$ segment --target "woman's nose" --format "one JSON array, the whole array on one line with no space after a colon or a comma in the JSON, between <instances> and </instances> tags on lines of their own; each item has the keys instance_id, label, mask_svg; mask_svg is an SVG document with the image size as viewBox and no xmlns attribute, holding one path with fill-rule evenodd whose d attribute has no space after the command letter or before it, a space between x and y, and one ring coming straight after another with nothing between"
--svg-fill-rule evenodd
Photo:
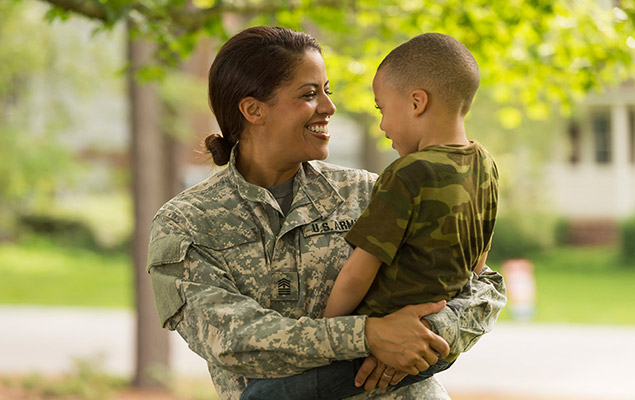
<instances>
[{"instance_id":1,"label":"woman's nose","mask_svg":"<svg viewBox=\"0 0 635 400\"><path fill-rule=\"evenodd\" d=\"M333 115L336 111L336 107L328 95L324 95L322 99L318 105L318 113L323 114L329 115Z\"/></svg>"}]
</instances>

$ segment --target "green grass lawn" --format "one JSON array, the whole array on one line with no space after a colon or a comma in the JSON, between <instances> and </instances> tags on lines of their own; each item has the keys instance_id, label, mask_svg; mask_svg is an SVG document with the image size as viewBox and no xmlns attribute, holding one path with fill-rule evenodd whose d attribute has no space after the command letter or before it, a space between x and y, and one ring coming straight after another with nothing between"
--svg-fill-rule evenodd
<instances>
[{"instance_id":1,"label":"green grass lawn","mask_svg":"<svg viewBox=\"0 0 635 400\"><path fill-rule=\"evenodd\" d=\"M131 259L127 254L92 251L85 249L59 246L49 239L32 237L19 243L0 243L0 304L20 304L130 308L133 304ZM537 288L537 304L535 320L542 322L635 325L635 265L626 265L620 261L616 248L582 248L564 247L533 255L530 259L534 263ZM500 319L510 320L510 312L506 308ZM491 263L494 269L500 270L500 263Z\"/></svg>"},{"instance_id":2,"label":"green grass lawn","mask_svg":"<svg viewBox=\"0 0 635 400\"><path fill-rule=\"evenodd\" d=\"M133 272L129 255L120 253L106 253L79 248L57 245L52 240L41 237L31 237L19 243L0 243L0 304L19 304L106 307L131 308L133 303L132 288Z\"/></svg>"},{"instance_id":3,"label":"green grass lawn","mask_svg":"<svg viewBox=\"0 0 635 400\"><path fill-rule=\"evenodd\" d=\"M620 259L618 249L610 247L560 247L528 257L534 263L537 295L535 320L542 322L635 325L635 265L628 265ZM510 319L509 309L505 308L500 318L506 320ZM493 269L500 270L500 264L493 264Z\"/></svg>"}]
</instances>

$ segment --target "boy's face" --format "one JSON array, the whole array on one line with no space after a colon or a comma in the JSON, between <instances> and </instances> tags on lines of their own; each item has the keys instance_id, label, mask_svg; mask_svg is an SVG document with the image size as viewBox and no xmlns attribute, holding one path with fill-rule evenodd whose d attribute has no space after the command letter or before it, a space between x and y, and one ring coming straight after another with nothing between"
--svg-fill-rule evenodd
<instances>
[{"instance_id":1,"label":"boy's face","mask_svg":"<svg viewBox=\"0 0 635 400\"><path fill-rule=\"evenodd\" d=\"M411 108L413 107L408 98L407 93L399 93L395 87L386 79L384 70L380 69L377 73L373 81L373 89L375 96L376 107L380 110L382 117L380 125L380 129L385 132L387 138L392 141L392 147L402 156L418 151L419 143L421 139L421 133L413 129L412 122L413 117Z\"/></svg>"}]
</instances>

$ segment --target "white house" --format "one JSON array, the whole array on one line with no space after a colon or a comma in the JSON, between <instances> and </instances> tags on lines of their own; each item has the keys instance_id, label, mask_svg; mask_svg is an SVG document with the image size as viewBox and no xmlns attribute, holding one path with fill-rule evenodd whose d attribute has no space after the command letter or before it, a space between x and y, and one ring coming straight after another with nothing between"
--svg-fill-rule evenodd
<instances>
[{"instance_id":1,"label":"white house","mask_svg":"<svg viewBox=\"0 0 635 400\"><path fill-rule=\"evenodd\" d=\"M635 85L631 84L588 97L580 106L578 116L572 120L565 135L561 138L555 160L548 167L547 174L554 203L559 213L570 220L578 235L574 240L580 242L610 242L614 240L616 223L625 218L635 216Z\"/></svg>"}]
</instances>

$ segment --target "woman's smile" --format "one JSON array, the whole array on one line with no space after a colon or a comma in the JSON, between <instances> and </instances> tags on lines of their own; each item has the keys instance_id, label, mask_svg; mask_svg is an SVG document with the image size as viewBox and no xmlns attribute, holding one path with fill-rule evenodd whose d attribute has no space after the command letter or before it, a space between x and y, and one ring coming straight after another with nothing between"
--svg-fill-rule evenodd
<instances>
[{"instance_id":1,"label":"woman's smile","mask_svg":"<svg viewBox=\"0 0 635 400\"><path fill-rule=\"evenodd\" d=\"M328 120L322 122L312 123L306 126L306 129L314 136L320 139L329 141L330 137L328 126Z\"/></svg>"}]
</instances>

